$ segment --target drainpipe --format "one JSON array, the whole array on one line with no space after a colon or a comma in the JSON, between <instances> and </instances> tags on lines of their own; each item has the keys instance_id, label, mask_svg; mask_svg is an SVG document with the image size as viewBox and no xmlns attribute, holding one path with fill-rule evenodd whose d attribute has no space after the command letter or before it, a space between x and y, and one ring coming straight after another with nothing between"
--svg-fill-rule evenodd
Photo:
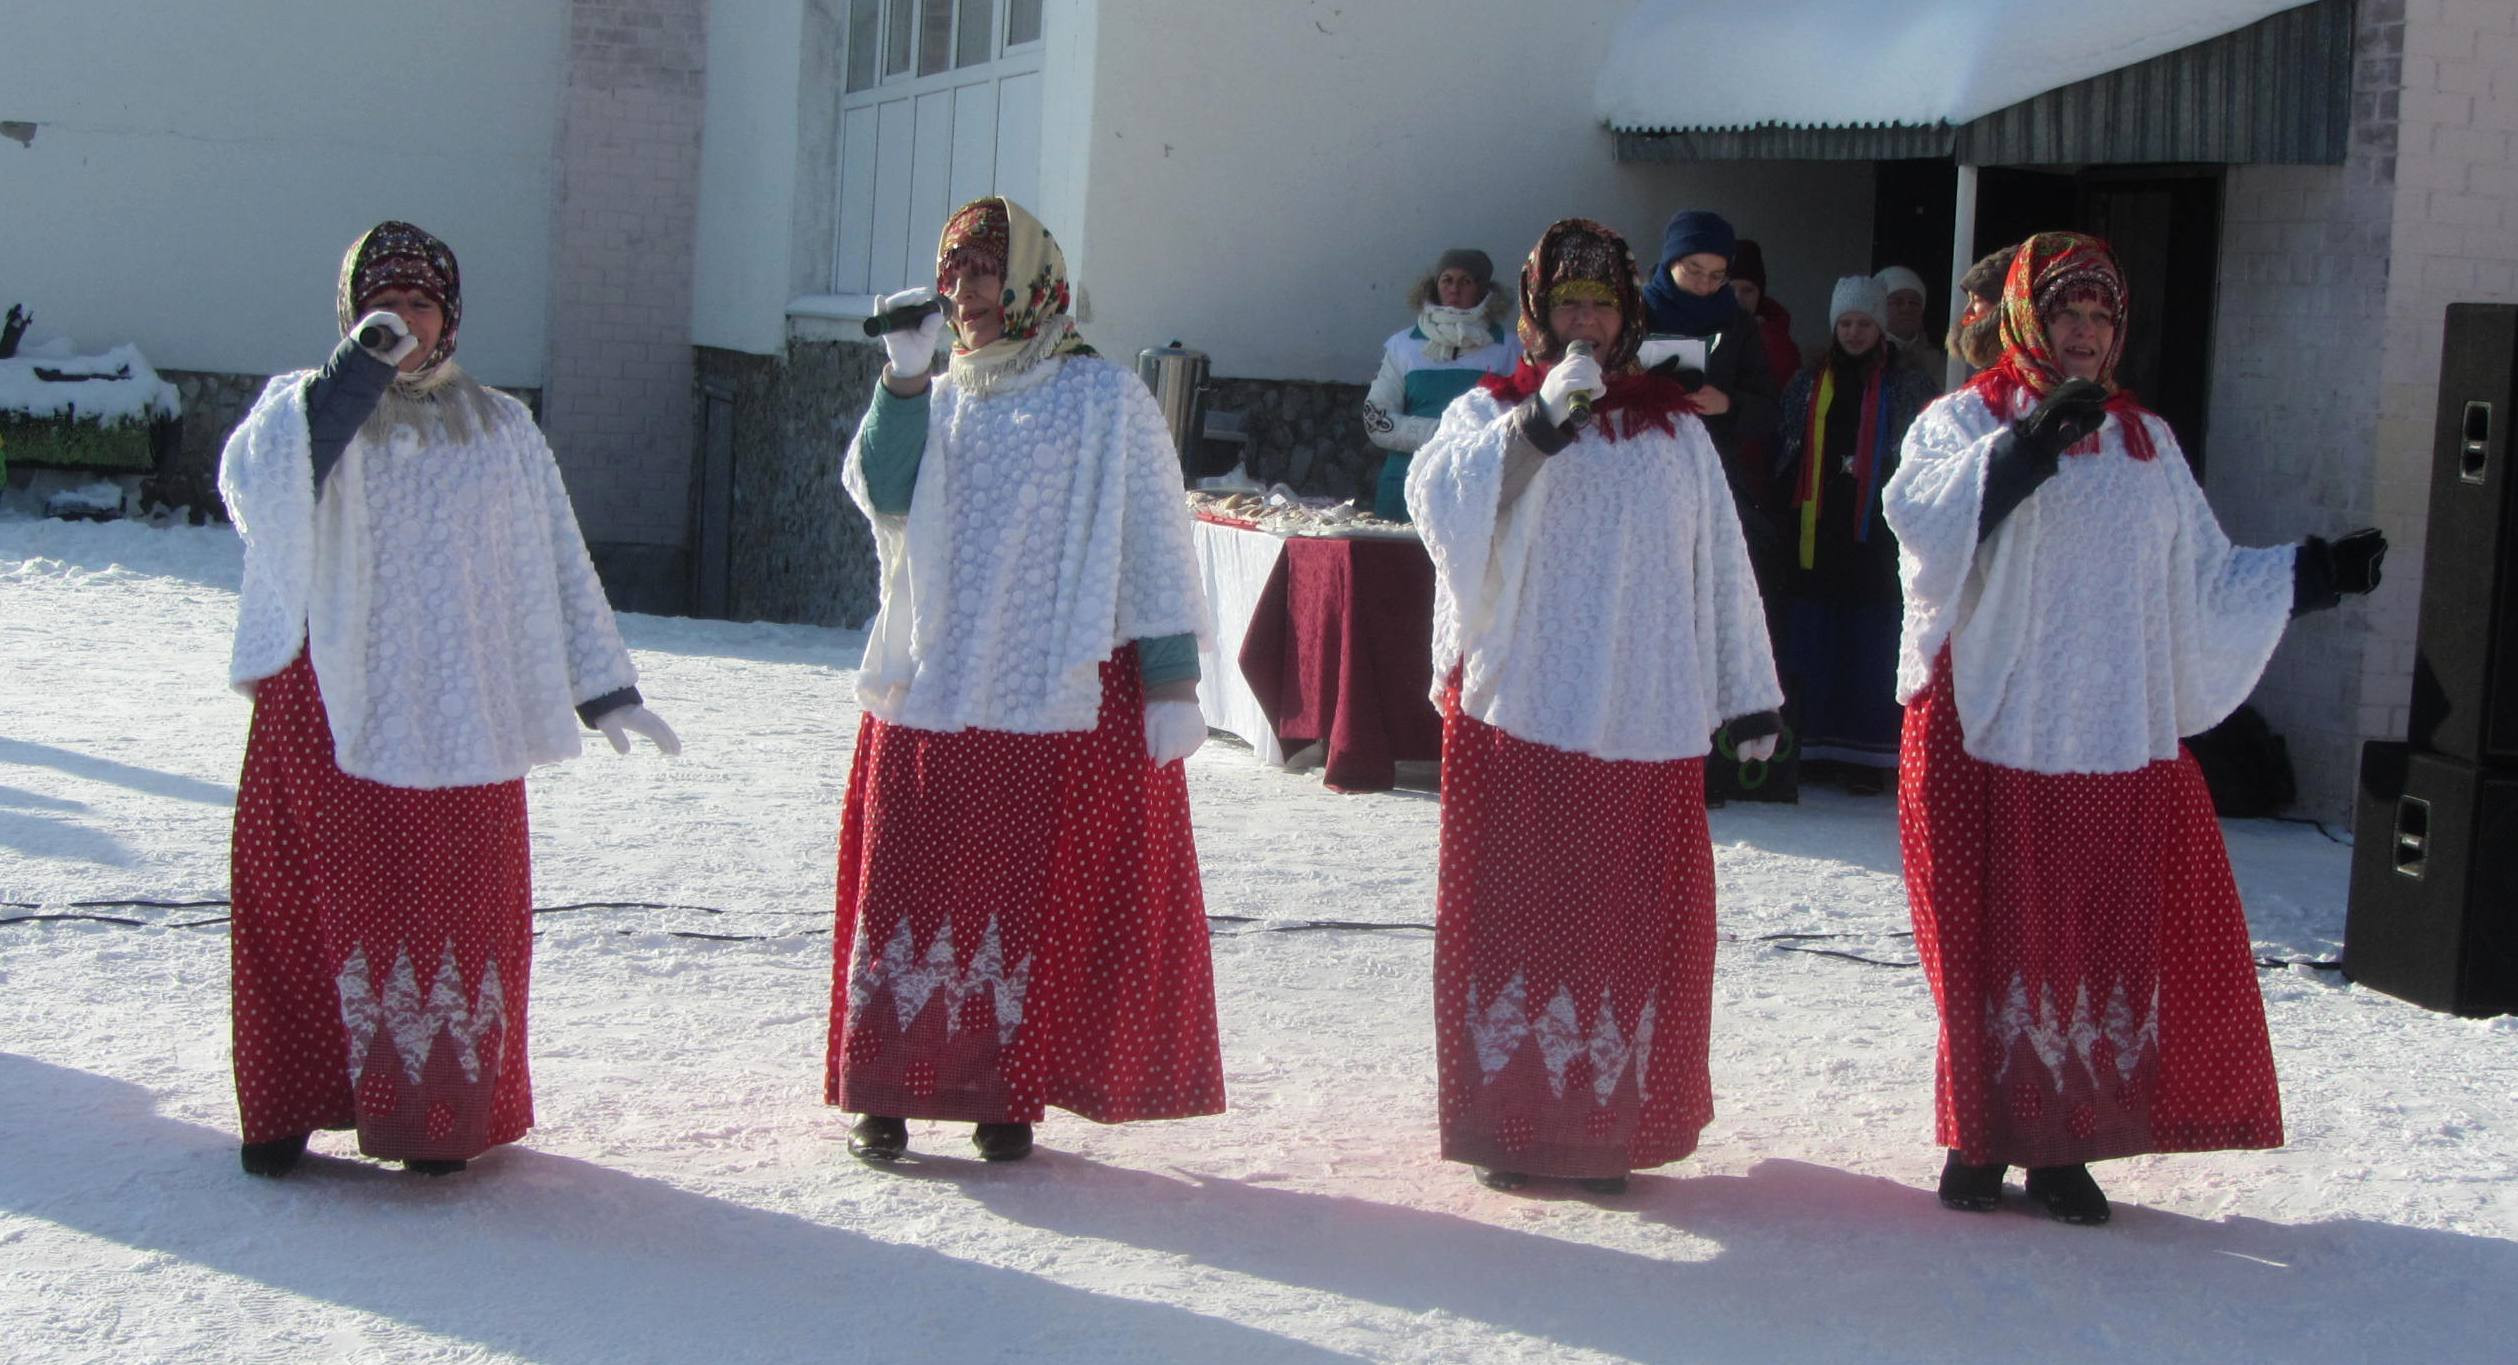
<instances>
[{"instance_id":1,"label":"drainpipe","mask_svg":"<svg viewBox=\"0 0 2518 1365\"><path fill-rule=\"evenodd\" d=\"M1957 165L1950 282L1950 294L1954 317L1965 310L1967 300L1958 283L1974 262L1973 244L1976 236L1978 166L1962 162ZM1945 357L1945 389L1955 389L1969 375L1969 368L1963 358L1954 350Z\"/></svg>"}]
</instances>

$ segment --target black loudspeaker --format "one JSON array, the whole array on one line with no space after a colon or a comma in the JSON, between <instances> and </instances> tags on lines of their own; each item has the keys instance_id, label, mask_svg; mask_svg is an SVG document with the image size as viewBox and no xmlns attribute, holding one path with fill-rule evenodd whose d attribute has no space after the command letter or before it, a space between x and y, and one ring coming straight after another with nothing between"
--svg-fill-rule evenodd
<instances>
[{"instance_id":1,"label":"black loudspeaker","mask_svg":"<svg viewBox=\"0 0 2518 1365\"><path fill-rule=\"evenodd\" d=\"M2518 305L2460 303L2447 307L2409 735L2414 748L2474 762L2518 763L2518 465L2513 465L2512 428L2518 426Z\"/></svg>"},{"instance_id":2,"label":"black loudspeaker","mask_svg":"<svg viewBox=\"0 0 2518 1365\"><path fill-rule=\"evenodd\" d=\"M2343 968L2356 983L2426 1007L2475 1017L2518 1011L2518 770L2487 768L2446 757L2410 751L2404 742L2371 741L2363 746Z\"/></svg>"}]
</instances>

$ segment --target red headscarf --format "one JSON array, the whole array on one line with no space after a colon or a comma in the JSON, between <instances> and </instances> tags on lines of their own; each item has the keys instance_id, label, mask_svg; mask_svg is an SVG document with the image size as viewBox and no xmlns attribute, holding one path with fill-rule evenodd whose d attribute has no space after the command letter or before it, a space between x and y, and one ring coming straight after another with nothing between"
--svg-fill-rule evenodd
<instances>
[{"instance_id":1,"label":"red headscarf","mask_svg":"<svg viewBox=\"0 0 2518 1365\"><path fill-rule=\"evenodd\" d=\"M2144 419L2151 414L2131 393L2114 382L2128 328L2127 293L2121 271L2106 241L2072 231L2039 233L2021 244L2006 276L2001 302L2001 357L1966 383L2003 419L2012 416L2020 393L2039 400L2066 378L2051 349L2045 318L2071 302L2094 297L2115 314L2116 326L2109 351L2103 359L2097 381L2111 392L2104 409L2118 417L2130 456L2147 461L2156 453ZM2100 449L2096 433L2066 453L2087 455Z\"/></svg>"},{"instance_id":2,"label":"red headscarf","mask_svg":"<svg viewBox=\"0 0 2518 1365\"><path fill-rule=\"evenodd\" d=\"M345 335L377 294L389 288L407 288L426 294L437 302L443 319L438 341L417 373L424 375L451 356L455 349L462 309L460 274L454 253L442 240L407 222L388 220L370 229L352 244L343 260L336 302L340 327Z\"/></svg>"},{"instance_id":3,"label":"red headscarf","mask_svg":"<svg viewBox=\"0 0 2518 1365\"><path fill-rule=\"evenodd\" d=\"M1619 233L1590 220L1568 217L1547 228L1525 263L1521 279L1519 333L1525 357L1512 375L1488 375L1479 385L1506 403L1517 403L1537 392L1549 369L1564 356L1565 344L1548 326L1550 294L1562 283L1585 281L1606 287L1615 299L1621 323L1617 338L1607 353L1597 356L1608 392L1592 408L1603 438L1613 441L1651 426L1675 436L1675 415L1696 411L1687 391L1670 377L1638 371L1634 361L1649 326L1631 252Z\"/></svg>"}]
</instances>

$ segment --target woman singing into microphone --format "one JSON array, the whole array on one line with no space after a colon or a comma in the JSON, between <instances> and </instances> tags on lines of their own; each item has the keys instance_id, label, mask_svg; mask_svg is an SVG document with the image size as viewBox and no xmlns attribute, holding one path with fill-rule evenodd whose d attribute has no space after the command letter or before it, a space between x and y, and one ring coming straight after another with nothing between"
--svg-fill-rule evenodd
<instances>
[{"instance_id":1,"label":"woman singing into microphone","mask_svg":"<svg viewBox=\"0 0 2518 1365\"><path fill-rule=\"evenodd\" d=\"M1575 1179L1597 1194L1623 1191L1628 1172L1685 1158L1713 1113L1707 1063L1714 941L1714 883L1702 788L1708 737L1727 721L1750 757L1771 755L1781 700L1758 594L1718 456L1679 382L1635 369L1645 319L1627 244L1604 226L1568 218L1545 231L1521 278L1522 365L1456 400L1408 470L1407 501L1437 567L1434 676L1445 725L1435 990L1442 1155L1477 1165L1490 1188L1518 1189L1533 1175Z\"/></svg>"}]
</instances>

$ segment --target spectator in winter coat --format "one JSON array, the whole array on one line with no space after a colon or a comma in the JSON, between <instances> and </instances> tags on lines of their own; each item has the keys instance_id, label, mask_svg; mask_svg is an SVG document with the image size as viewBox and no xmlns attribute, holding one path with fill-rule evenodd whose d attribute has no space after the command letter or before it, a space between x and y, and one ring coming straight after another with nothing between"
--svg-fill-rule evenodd
<instances>
[{"instance_id":1,"label":"spectator in winter coat","mask_svg":"<svg viewBox=\"0 0 2518 1365\"><path fill-rule=\"evenodd\" d=\"M254 701L236 807L232 876L233 1057L247 1172L280 1177L297 1165L313 1130L356 1127L362 1152L443 1175L533 1124L524 1021L532 937L525 771L578 753L580 720L627 753L632 732L675 754L674 733L646 707L548 446L521 402L482 386L453 362L462 309L459 268L449 246L409 223L384 222L360 237L342 262L336 305L343 337L322 369L277 376L224 447L218 485L247 548L230 682Z\"/></svg>"},{"instance_id":2,"label":"spectator in winter coat","mask_svg":"<svg viewBox=\"0 0 2518 1365\"><path fill-rule=\"evenodd\" d=\"M1794 514L1788 522L1794 547L1780 651L1788 691L1798 705L1803 758L1843 765L1848 791L1876 795L1896 762L1900 717L1893 693L1900 616L1897 543L1880 517L1881 490L1894 470L1905 432L1933 395L1931 386L1894 356L1879 319L1886 306L1876 279L1856 274L1837 281L1831 300L1832 340L1822 360L1795 376L1783 392L1782 466Z\"/></svg>"},{"instance_id":3,"label":"spectator in winter coat","mask_svg":"<svg viewBox=\"0 0 2518 1365\"><path fill-rule=\"evenodd\" d=\"M1755 317L1760 327L1774 384L1779 389L1803 367L1801 353L1792 335L1790 310L1767 291L1767 270L1759 242L1744 238L1737 240L1729 284L1741 307Z\"/></svg>"},{"instance_id":4,"label":"spectator in winter coat","mask_svg":"<svg viewBox=\"0 0 2518 1365\"><path fill-rule=\"evenodd\" d=\"M1681 366L1672 374L1688 392L1722 460L1761 586L1780 568L1781 541L1770 519L1758 510L1762 500L1752 492L1769 476L1767 470L1747 468L1748 444L1771 442L1779 414L1778 389L1760 324L1728 286L1738 242L1732 226L1717 213L1690 210L1675 214L1665 227L1659 263L1642 288L1651 337L1701 341L1705 351L1702 366Z\"/></svg>"},{"instance_id":5,"label":"spectator in winter coat","mask_svg":"<svg viewBox=\"0 0 2518 1365\"><path fill-rule=\"evenodd\" d=\"M1927 288L1920 274L1902 265L1890 265L1874 275L1886 295L1886 315L1881 321L1897 356L1929 384L1936 395L1945 385L1946 358L1925 332L1924 323L1927 310Z\"/></svg>"},{"instance_id":6,"label":"spectator in winter coat","mask_svg":"<svg viewBox=\"0 0 2518 1365\"><path fill-rule=\"evenodd\" d=\"M1487 374L1509 374L1519 362L1521 344L1502 324L1511 311L1508 296L1494 284L1492 261L1485 252L1468 248L1447 249L1409 294L1409 306L1416 311L1416 323L1386 340L1380 368L1367 394L1362 415L1369 438L1386 452L1374 485L1373 510L1379 518L1407 521L1404 487L1411 454L1432 436L1445 406Z\"/></svg>"}]
</instances>

